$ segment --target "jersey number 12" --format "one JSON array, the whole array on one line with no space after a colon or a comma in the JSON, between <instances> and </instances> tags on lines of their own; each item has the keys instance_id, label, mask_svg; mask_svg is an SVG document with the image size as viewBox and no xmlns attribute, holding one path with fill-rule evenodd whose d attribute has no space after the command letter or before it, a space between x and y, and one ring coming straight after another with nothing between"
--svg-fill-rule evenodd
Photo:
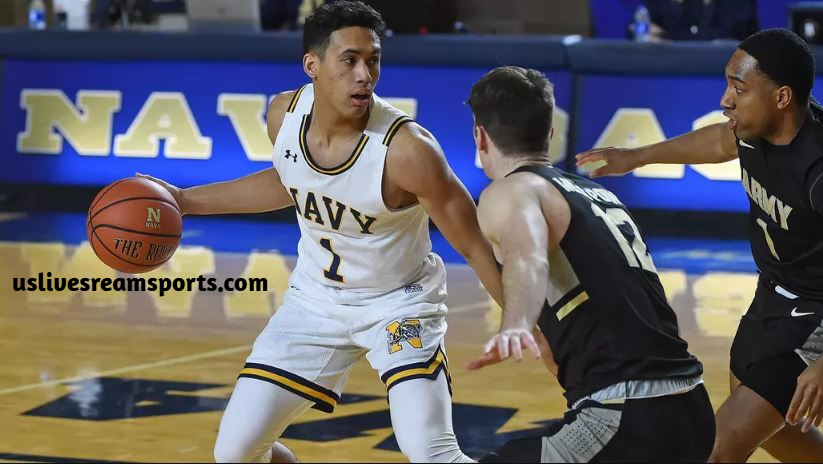
<instances>
[{"instance_id":1,"label":"jersey number 12","mask_svg":"<svg viewBox=\"0 0 823 464\"><path fill-rule=\"evenodd\" d=\"M590 203L594 214L602 219L612 234L619 245L628 263L631 267L640 268L650 272L656 273L657 271L647 247L642 238L636 225L628 213L623 208L607 208L605 211L594 203ZM626 224L632 229L633 235L629 237L622 232L617 225Z\"/></svg>"}]
</instances>

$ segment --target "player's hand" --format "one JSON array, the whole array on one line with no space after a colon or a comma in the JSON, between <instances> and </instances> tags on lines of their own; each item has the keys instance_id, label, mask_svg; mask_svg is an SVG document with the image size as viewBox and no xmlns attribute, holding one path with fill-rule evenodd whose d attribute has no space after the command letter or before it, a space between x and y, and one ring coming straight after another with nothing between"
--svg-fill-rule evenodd
<instances>
[{"instance_id":1,"label":"player's hand","mask_svg":"<svg viewBox=\"0 0 823 464\"><path fill-rule=\"evenodd\" d=\"M797 380L797 386L788 411L786 416L786 420L789 424L794 425L798 424L802 419L803 423L800 431L805 433L813 426L819 426L823 417L823 361L823 356L804 370Z\"/></svg>"},{"instance_id":2,"label":"player's hand","mask_svg":"<svg viewBox=\"0 0 823 464\"><path fill-rule=\"evenodd\" d=\"M139 173L135 173L137 177L146 179L157 183L166 189L174 198L177 203L178 207L180 208L181 214L186 214L183 208L182 197L182 190L179 188L161 179L156 178L151 176Z\"/></svg>"},{"instance_id":3,"label":"player's hand","mask_svg":"<svg viewBox=\"0 0 823 464\"><path fill-rule=\"evenodd\" d=\"M469 370L476 370L486 366L499 363L511 357L518 363L522 360L524 346L532 353L535 359L541 358L541 351L532 334L530 329L508 329L497 334L488 341L484 347L484 353L480 356L466 363L465 367Z\"/></svg>"},{"instance_id":4,"label":"player's hand","mask_svg":"<svg viewBox=\"0 0 823 464\"><path fill-rule=\"evenodd\" d=\"M593 177L623 175L641 166L638 157L638 150L609 147L608 148L594 149L576 155L576 163L577 167L583 167L585 164L597 162L601 165L604 160L606 164L599 167L591 171L588 176Z\"/></svg>"}]
</instances>

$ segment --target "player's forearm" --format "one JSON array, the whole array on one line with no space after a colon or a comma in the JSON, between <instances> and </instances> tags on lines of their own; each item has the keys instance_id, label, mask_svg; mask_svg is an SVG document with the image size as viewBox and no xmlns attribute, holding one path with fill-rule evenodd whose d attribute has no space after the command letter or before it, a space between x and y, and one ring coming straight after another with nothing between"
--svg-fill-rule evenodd
<instances>
[{"instance_id":1,"label":"player's forearm","mask_svg":"<svg viewBox=\"0 0 823 464\"><path fill-rule=\"evenodd\" d=\"M238 179L182 189L181 209L184 214L209 215L216 214L251 213L270 211L286 207L292 204L291 198L282 185L276 172L273 167Z\"/></svg>"},{"instance_id":2,"label":"player's forearm","mask_svg":"<svg viewBox=\"0 0 823 464\"><path fill-rule=\"evenodd\" d=\"M494 300L502 307L504 303L503 290L500 273L490 245L484 243L475 245L476 250L472 252L467 252L464 256L469 264L474 270L483 285Z\"/></svg>"},{"instance_id":3,"label":"player's forearm","mask_svg":"<svg viewBox=\"0 0 823 464\"><path fill-rule=\"evenodd\" d=\"M503 308L501 330L516 328L523 328L530 329L535 326L545 303L548 291L548 279L549 271L548 262L545 258L535 257L531 259L527 256L507 256L504 265L502 277L505 304Z\"/></svg>"},{"instance_id":4,"label":"player's forearm","mask_svg":"<svg viewBox=\"0 0 823 464\"><path fill-rule=\"evenodd\" d=\"M638 167L650 164L699 164L724 162L736 158L736 151L734 147L734 137L725 123L717 123L659 143L640 148L635 151Z\"/></svg>"}]
</instances>

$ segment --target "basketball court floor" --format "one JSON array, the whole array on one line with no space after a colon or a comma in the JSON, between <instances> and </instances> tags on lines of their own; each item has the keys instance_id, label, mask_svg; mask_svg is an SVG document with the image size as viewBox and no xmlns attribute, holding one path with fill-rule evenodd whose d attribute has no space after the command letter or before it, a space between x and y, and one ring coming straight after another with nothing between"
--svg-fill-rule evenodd
<instances>
[{"instance_id":1,"label":"basketball court floor","mask_svg":"<svg viewBox=\"0 0 823 464\"><path fill-rule=\"evenodd\" d=\"M268 283L268 292L170 292L161 298L156 292L123 292L13 291L13 279L51 272L54 277L118 277L95 257L85 239L84 215L7 213L0 216L0 348L4 360L0 376L0 462L69 462L76 461L161 462L211 461L213 443L223 408L254 338L277 307L296 256L297 225L192 217L185 218L182 246L168 265L144 277L264 277ZM497 326L500 316L470 269L437 234L433 235L434 248L449 264L449 329L446 346L453 380L455 430L465 453L477 457L507 440L562 414L566 405L555 379L536 361L511 362L474 372L465 371L462 364L478 354ZM654 259L692 352L704 362L706 381L714 407L718 408L728 392L728 351L734 331L753 294L757 279L747 243L647 238ZM286 430L283 440L303 461L366 462L404 462L391 432L385 388L365 360L355 366L340 403L332 416L311 409ZM750 461L775 461L759 450Z\"/></svg>"}]
</instances>

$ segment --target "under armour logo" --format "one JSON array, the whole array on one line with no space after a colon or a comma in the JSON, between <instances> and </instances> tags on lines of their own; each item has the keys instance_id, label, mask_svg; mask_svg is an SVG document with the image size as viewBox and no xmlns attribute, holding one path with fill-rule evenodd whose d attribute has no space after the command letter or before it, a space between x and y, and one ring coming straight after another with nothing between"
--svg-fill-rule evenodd
<instances>
[{"instance_id":1,"label":"under armour logo","mask_svg":"<svg viewBox=\"0 0 823 464\"><path fill-rule=\"evenodd\" d=\"M289 158L293 159L291 160L296 163L297 159L297 155L290 152L290 150L286 150L285 158L289 159Z\"/></svg>"}]
</instances>

